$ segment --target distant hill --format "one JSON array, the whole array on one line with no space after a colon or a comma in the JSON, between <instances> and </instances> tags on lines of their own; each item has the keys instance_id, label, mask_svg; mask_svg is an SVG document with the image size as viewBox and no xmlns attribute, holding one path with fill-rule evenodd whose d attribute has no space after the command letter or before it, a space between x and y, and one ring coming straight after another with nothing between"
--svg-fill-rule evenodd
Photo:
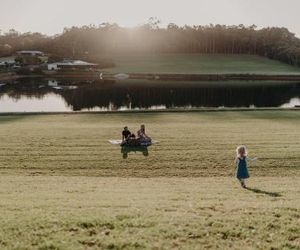
<instances>
[{"instance_id":1,"label":"distant hill","mask_svg":"<svg viewBox=\"0 0 300 250\"><path fill-rule=\"evenodd\" d=\"M167 54L163 55L146 55L116 56L112 59L117 67L106 69L108 72L115 73L174 73L197 74L229 74L234 73L265 74L300 74L300 68L293 66L274 60L259 56L251 55L235 55L213 54Z\"/></svg>"}]
</instances>

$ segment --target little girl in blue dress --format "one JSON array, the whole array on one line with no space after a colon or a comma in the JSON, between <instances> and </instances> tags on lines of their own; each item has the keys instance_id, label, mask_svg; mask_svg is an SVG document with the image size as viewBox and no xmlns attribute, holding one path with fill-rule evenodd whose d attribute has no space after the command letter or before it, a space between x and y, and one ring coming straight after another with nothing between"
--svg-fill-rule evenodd
<instances>
[{"instance_id":1,"label":"little girl in blue dress","mask_svg":"<svg viewBox=\"0 0 300 250\"><path fill-rule=\"evenodd\" d=\"M247 166L247 161L254 161L258 159L256 158L251 158L247 156L247 151L246 147L242 145L237 147L236 152L237 156L236 157L235 162L237 166L237 171L236 176L237 178L240 182L242 187L246 189L245 180L246 179L250 177Z\"/></svg>"}]
</instances>

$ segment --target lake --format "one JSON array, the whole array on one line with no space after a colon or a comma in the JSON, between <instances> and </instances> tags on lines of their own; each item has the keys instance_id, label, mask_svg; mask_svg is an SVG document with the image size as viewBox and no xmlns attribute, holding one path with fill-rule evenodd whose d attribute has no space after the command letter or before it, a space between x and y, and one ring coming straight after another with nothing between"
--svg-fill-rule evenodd
<instances>
[{"instance_id":1,"label":"lake","mask_svg":"<svg viewBox=\"0 0 300 250\"><path fill-rule=\"evenodd\" d=\"M300 83L296 82L250 82L246 81L226 82L171 82L136 80L100 81L68 80L24 79L11 82L0 82L0 112L57 112L80 111L100 111L145 110L170 109L183 108L190 109L194 108L211 107L215 108L222 107L234 108L275 107L289 108L300 104Z\"/></svg>"}]
</instances>

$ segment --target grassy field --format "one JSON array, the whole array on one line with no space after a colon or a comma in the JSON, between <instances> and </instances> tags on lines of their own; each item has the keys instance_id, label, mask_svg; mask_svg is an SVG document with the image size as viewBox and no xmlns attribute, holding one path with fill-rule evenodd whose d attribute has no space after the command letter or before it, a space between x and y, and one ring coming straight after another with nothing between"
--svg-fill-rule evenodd
<instances>
[{"instance_id":1,"label":"grassy field","mask_svg":"<svg viewBox=\"0 0 300 250\"><path fill-rule=\"evenodd\" d=\"M116 56L112 59L117 66L106 71L117 73L174 73L197 74L220 74L243 73L268 74L300 74L300 68L291 66L287 64L274 60L271 60L263 57L248 55L228 55L190 54L168 54L164 55L152 55L144 56L140 55L124 56Z\"/></svg>"},{"instance_id":2,"label":"grassy field","mask_svg":"<svg viewBox=\"0 0 300 250\"><path fill-rule=\"evenodd\" d=\"M177 113L104 114L17 116L0 116L0 173L38 174L99 176L120 177L193 177L232 176L234 169L233 164L235 148L240 144L246 144L249 148L250 154L258 157L262 160L252 167L252 171L255 176L281 176L300 175L300 112L294 111L282 112L278 111L260 112L245 112ZM161 143L149 148L148 157L144 156L142 152L129 152L128 157L125 161L119 147L108 143L108 139L121 139L121 131L125 124L135 133L141 123L145 123L149 134Z\"/></svg>"},{"instance_id":3,"label":"grassy field","mask_svg":"<svg viewBox=\"0 0 300 250\"><path fill-rule=\"evenodd\" d=\"M299 204L300 202L299 177L254 177L251 183L255 190L242 190L237 184L233 178L161 178L139 179L85 177L13 176L0 176L1 195L0 236L0 249L87 249L91 248L106 249L263 249L300 249L300 230L299 226L300 214Z\"/></svg>"},{"instance_id":4,"label":"grassy field","mask_svg":"<svg viewBox=\"0 0 300 250\"><path fill-rule=\"evenodd\" d=\"M93 114L0 116L0 249L185 249L300 249L300 129L300 111L250 111L245 112L103 114ZM135 131L140 123L145 123L148 131L159 143L150 147L146 157L144 152L128 152L128 158L124 159L120 147L108 144L107 139L119 139L122 126L127 125ZM248 145L250 155L259 157L259 161L249 167L251 177L248 183L249 189L241 189L234 177L234 150L239 143Z\"/></svg>"}]
</instances>

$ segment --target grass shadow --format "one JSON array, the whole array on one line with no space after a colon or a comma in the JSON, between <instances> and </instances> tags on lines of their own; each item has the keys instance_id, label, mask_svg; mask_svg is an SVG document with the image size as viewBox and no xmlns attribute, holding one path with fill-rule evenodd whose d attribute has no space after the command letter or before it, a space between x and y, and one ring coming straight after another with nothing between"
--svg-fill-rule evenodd
<instances>
[{"instance_id":1,"label":"grass shadow","mask_svg":"<svg viewBox=\"0 0 300 250\"><path fill-rule=\"evenodd\" d=\"M123 156L124 159L128 158L129 153L133 152L135 153L140 152L146 157L150 156L149 155L148 148L146 147L132 147L125 146L121 147L121 152Z\"/></svg>"},{"instance_id":2,"label":"grass shadow","mask_svg":"<svg viewBox=\"0 0 300 250\"><path fill-rule=\"evenodd\" d=\"M255 193L269 195L267 196L276 197L282 197L282 195L278 192L270 192L262 190L255 188L251 188L247 187L246 189Z\"/></svg>"}]
</instances>

